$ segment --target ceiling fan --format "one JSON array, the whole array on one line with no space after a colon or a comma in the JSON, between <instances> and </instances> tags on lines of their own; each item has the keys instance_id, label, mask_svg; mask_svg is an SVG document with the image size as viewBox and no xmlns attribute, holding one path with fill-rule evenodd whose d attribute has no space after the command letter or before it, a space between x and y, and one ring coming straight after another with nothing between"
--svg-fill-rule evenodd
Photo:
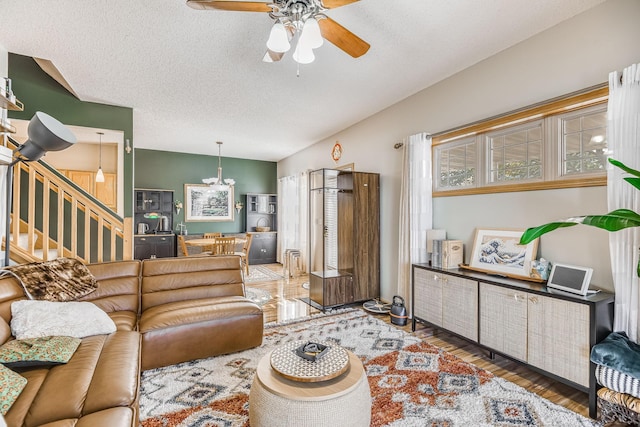
<instances>
[{"instance_id":1,"label":"ceiling fan","mask_svg":"<svg viewBox=\"0 0 640 427\"><path fill-rule=\"evenodd\" d=\"M304 64L312 62L314 58L313 49L321 46L324 38L348 54L355 58L362 56L368 51L370 45L347 29L323 13L327 10L354 3L360 0L274 0L270 2L260 2L233 0L187 0L187 5L193 9L251 12L266 12L275 22L267 42L267 51L263 59L266 63L279 61L290 48L292 39L298 34L298 40L293 56L296 61Z\"/></svg>"}]
</instances>

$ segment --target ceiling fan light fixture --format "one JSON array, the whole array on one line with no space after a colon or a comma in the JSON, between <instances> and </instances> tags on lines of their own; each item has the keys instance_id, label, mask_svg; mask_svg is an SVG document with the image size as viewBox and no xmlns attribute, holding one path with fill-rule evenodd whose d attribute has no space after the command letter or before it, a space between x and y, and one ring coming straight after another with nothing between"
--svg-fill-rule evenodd
<instances>
[{"instance_id":1,"label":"ceiling fan light fixture","mask_svg":"<svg viewBox=\"0 0 640 427\"><path fill-rule=\"evenodd\" d=\"M273 26L271 30L269 38L266 45L268 49L274 52L282 53L290 50L291 46L288 39L287 31L284 25L280 22L276 22Z\"/></svg>"},{"instance_id":2,"label":"ceiling fan light fixture","mask_svg":"<svg viewBox=\"0 0 640 427\"><path fill-rule=\"evenodd\" d=\"M301 41L306 45L313 49L320 48L323 44L323 39L318 22L314 17L311 17L306 20L303 27L301 37Z\"/></svg>"},{"instance_id":3,"label":"ceiling fan light fixture","mask_svg":"<svg viewBox=\"0 0 640 427\"><path fill-rule=\"evenodd\" d=\"M297 63L302 64L310 64L315 60L315 56L311 47L310 47L303 42L303 40L299 40L296 46L296 48L293 54L293 58Z\"/></svg>"}]
</instances>

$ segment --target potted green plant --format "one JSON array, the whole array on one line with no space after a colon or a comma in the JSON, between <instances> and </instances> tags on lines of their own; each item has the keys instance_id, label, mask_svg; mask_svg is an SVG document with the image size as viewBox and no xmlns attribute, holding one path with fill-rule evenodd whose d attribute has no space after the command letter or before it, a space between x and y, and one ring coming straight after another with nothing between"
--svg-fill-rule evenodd
<instances>
[{"instance_id":1,"label":"potted green plant","mask_svg":"<svg viewBox=\"0 0 640 427\"><path fill-rule=\"evenodd\" d=\"M561 221L553 222L527 229L523 234L520 240L520 244L524 245L543 235L559 228L569 227L582 224L599 228L609 231L618 231L627 228L636 227L640 226L640 214L628 209L618 209L603 215L589 215L571 218ZM625 165L621 162L610 158L609 162L616 167L632 175L623 179L640 191L640 171L635 170ZM640 278L640 260L637 267L637 274Z\"/></svg>"}]
</instances>

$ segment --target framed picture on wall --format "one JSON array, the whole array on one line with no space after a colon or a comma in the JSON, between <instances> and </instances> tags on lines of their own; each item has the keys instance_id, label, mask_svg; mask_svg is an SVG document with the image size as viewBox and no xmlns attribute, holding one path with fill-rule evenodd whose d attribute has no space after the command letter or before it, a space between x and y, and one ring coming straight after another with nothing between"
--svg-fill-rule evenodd
<instances>
[{"instance_id":1,"label":"framed picture on wall","mask_svg":"<svg viewBox=\"0 0 640 427\"><path fill-rule=\"evenodd\" d=\"M234 221L234 186L227 186L223 189L218 189L205 184L185 184L185 202L186 206L185 215L185 221L190 222L218 221L222 222L227 221L229 222Z\"/></svg>"},{"instance_id":2,"label":"framed picture on wall","mask_svg":"<svg viewBox=\"0 0 640 427\"><path fill-rule=\"evenodd\" d=\"M538 239L526 245L520 245L519 242L524 230L492 229L476 229L475 237L469 266L474 269L485 272L504 275L508 277L519 277L527 279L530 278L531 261L535 260L537 253Z\"/></svg>"}]
</instances>

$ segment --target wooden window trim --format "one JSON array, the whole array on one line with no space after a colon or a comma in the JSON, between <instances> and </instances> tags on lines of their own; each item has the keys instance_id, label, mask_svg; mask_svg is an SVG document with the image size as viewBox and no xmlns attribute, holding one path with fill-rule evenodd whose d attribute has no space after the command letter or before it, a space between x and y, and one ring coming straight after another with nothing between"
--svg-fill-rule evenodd
<instances>
[{"instance_id":1,"label":"wooden window trim","mask_svg":"<svg viewBox=\"0 0 640 427\"><path fill-rule=\"evenodd\" d=\"M464 138L470 137L511 126L525 123L533 120L544 119L550 116L608 103L608 84L603 84L575 93L564 96L498 116L433 135L432 140L432 155L435 147ZM522 191L599 186L606 185L606 176L586 176L573 179L565 179L540 182L484 186L451 190L433 191L433 197L442 197Z\"/></svg>"}]
</instances>

